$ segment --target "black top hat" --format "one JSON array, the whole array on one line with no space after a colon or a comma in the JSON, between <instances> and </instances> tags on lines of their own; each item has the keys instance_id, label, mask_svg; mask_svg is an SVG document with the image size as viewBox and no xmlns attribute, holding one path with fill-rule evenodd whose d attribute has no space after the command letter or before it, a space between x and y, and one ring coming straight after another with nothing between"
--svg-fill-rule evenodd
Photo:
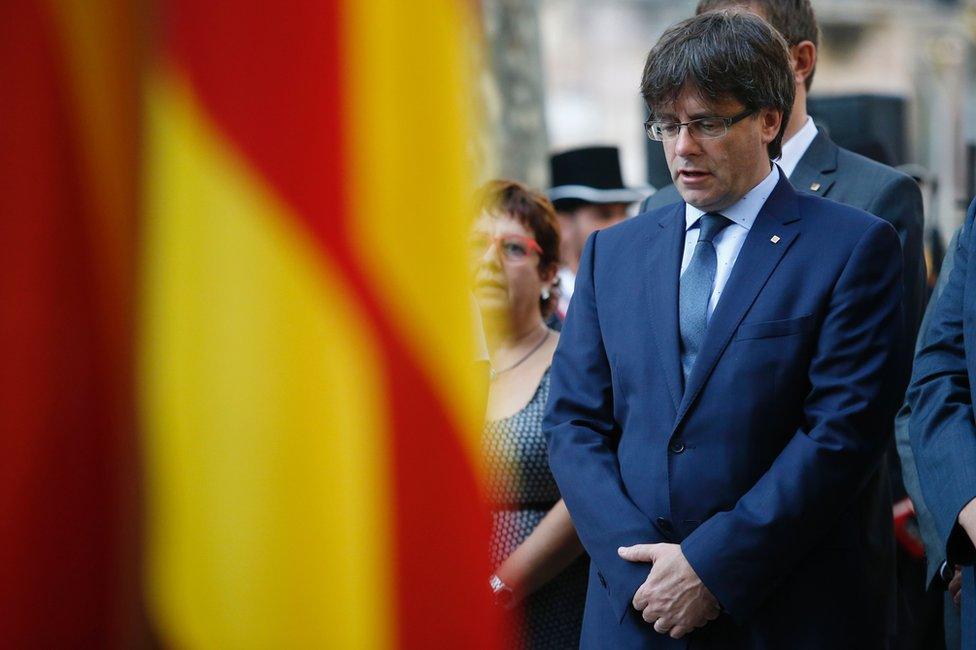
<instances>
[{"instance_id":1,"label":"black top hat","mask_svg":"<svg viewBox=\"0 0 976 650\"><path fill-rule=\"evenodd\" d=\"M570 150L550 156L551 180L552 188L547 192L549 199L555 203L568 200L580 201L588 203L631 203L641 200L646 195L638 190L624 187L620 165L618 148L611 146L594 146Z\"/></svg>"}]
</instances>

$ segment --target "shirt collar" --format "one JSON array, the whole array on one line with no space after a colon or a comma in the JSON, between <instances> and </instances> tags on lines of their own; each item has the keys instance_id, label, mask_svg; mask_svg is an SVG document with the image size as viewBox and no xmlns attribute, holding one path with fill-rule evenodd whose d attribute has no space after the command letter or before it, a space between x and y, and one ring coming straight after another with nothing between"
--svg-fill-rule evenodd
<instances>
[{"instance_id":1,"label":"shirt collar","mask_svg":"<svg viewBox=\"0 0 976 650\"><path fill-rule=\"evenodd\" d=\"M771 171L760 183L750 190L738 201L720 212L723 216L746 229L750 230L763 206L775 187L779 179L779 171L777 165L773 165ZM685 207L686 231L697 225L699 219L705 212L686 203Z\"/></svg>"},{"instance_id":2,"label":"shirt collar","mask_svg":"<svg viewBox=\"0 0 976 650\"><path fill-rule=\"evenodd\" d=\"M775 161L781 168L784 174L788 177L792 174L800 160L810 145L816 137L818 133L817 128L812 118L809 115L802 128L787 141L782 144L782 152L780 158Z\"/></svg>"}]
</instances>

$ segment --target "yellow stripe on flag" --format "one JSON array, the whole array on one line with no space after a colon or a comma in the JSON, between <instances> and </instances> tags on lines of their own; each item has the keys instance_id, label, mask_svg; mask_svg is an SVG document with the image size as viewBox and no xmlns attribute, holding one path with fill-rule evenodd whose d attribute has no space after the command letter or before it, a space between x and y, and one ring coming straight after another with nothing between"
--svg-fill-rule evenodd
<instances>
[{"instance_id":1,"label":"yellow stripe on flag","mask_svg":"<svg viewBox=\"0 0 976 650\"><path fill-rule=\"evenodd\" d=\"M383 609L389 597L387 452L382 378L374 334L338 274L295 226L296 220L225 141L196 104L189 90L173 72L157 76L149 87L145 305L143 311L143 365L149 522L148 577L150 607L172 648L380 648L392 644L392 612Z\"/></svg>"},{"instance_id":2,"label":"yellow stripe on flag","mask_svg":"<svg viewBox=\"0 0 976 650\"><path fill-rule=\"evenodd\" d=\"M473 175L469 135L470 89L477 81L465 48L476 41L473 28L475 3L455 0L413 3L390 0L346 3L345 52L348 97L344 113L349 118L349 150L352 156L351 194L360 217L353 224L361 259L408 343L433 380L445 404L466 435L468 455L475 466L480 459L477 443L484 412L478 376L473 373L473 342L466 255Z\"/></svg>"}]
</instances>

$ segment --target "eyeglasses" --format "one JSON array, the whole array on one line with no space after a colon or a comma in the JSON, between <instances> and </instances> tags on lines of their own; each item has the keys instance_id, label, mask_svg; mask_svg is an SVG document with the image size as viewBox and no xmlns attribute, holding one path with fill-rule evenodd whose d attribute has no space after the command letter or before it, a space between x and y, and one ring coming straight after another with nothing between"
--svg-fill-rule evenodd
<instances>
[{"instance_id":1,"label":"eyeglasses","mask_svg":"<svg viewBox=\"0 0 976 650\"><path fill-rule=\"evenodd\" d=\"M710 139L719 138L726 135L732 125L755 113L756 109L748 109L731 117L709 116L681 123L653 121L649 120L644 124L647 135L650 139L658 141L672 141L678 138L682 126L687 127L689 134L696 139Z\"/></svg>"},{"instance_id":2,"label":"eyeglasses","mask_svg":"<svg viewBox=\"0 0 976 650\"><path fill-rule=\"evenodd\" d=\"M508 234L495 237L491 237L486 235L473 237L470 241L470 253L473 259L481 258L493 244L506 261L512 263L519 263L527 260L532 251L541 256L543 252L540 245L534 239L516 234Z\"/></svg>"}]
</instances>

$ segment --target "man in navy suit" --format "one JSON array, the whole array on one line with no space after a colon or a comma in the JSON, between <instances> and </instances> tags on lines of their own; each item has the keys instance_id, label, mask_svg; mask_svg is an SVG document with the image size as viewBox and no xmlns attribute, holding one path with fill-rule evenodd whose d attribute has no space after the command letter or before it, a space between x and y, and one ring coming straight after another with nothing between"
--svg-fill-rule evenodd
<instances>
[{"instance_id":1,"label":"man in navy suit","mask_svg":"<svg viewBox=\"0 0 976 650\"><path fill-rule=\"evenodd\" d=\"M789 47L796 91L791 113L784 134L782 153L776 162L797 190L822 196L868 212L891 223L901 239L903 267L903 308L906 336L900 355L906 380L910 372L914 351L914 343L924 312L927 296L925 258L923 252L923 203L920 189L915 179L890 167L838 146L814 122L807 112L807 101L817 66L819 39L819 26L810 0L699 0L696 14L731 7L743 7L763 17L783 36ZM932 624L930 611L938 607L939 595L924 592L924 563L902 550L896 554L898 607L897 635L902 647L907 647ZM890 444L887 454L887 469L894 502L902 501L906 494L901 463L894 444ZM640 206L642 211L681 201L675 185L669 185L651 196Z\"/></svg>"},{"instance_id":2,"label":"man in navy suit","mask_svg":"<svg viewBox=\"0 0 976 650\"><path fill-rule=\"evenodd\" d=\"M544 423L551 466L581 538L592 559L582 642L585 648L671 648L770 648L884 647L893 608L893 544L887 485L878 471L903 382L896 355L901 335L901 259L897 234L888 223L851 207L796 192L771 160L777 157L795 93L787 45L777 32L754 14L732 11L703 14L668 29L647 57L641 88L652 115L648 135L661 140L683 202L652 211L590 236L583 251L575 293L552 366L550 399Z\"/></svg>"},{"instance_id":3,"label":"man in navy suit","mask_svg":"<svg viewBox=\"0 0 976 650\"><path fill-rule=\"evenodd\" d=\"M976 558L976 427L974 421L974 395L976 391L976 284L976 264L969 261L976 256L976 200L970 206L954 252L954 263L944 289L932 308L915 364L906 400L911 410L909 431L924 501L934 519L948 564L963 565L961 648L970 650L976 648L976 579L972 566Z\"/></svg>"}]
</instances>

